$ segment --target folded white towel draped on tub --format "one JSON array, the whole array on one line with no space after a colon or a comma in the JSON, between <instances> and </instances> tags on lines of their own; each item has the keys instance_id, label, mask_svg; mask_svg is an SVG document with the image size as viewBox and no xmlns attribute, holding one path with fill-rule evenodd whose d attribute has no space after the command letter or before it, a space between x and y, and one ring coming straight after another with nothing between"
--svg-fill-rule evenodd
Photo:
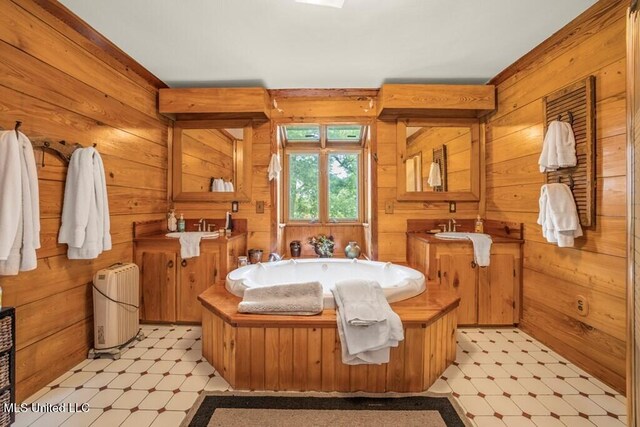
<instances>
[{"instance_id":1,"label":"folded white towel draped on tub","mask_svg":"<svg viewBox=\"0 0 640 427\"><path fill-rule=\"evenodd\" d=\"M243 313L263 314L286 315L314 315L323 312L323 286L318 282L310 282L306 283L284 284L248 288L244 291L243 300L238 306L238 312Z\"/></svg>"},{"instance_id":2,"label":"folded white towel draped on tub","mask_svg":"<svg viewBox=\"0 0 640 427\"><path fill-rule=\"evenodd\" d=\"M397 347L400 341L404 339L403 327L400 318L391 308L380 285L374 281L345 280L336 282L335 287L332 291L336 302L336 321L342 349L342 362L349 365L368 364L380 364L389 362L390 352L390 347ZM367 325L360 325L349 323L358 320L358 316L371 317L371 323ZM375 321L375 317L368 314L374 312L378 313L385 319L381 321ZM366 302L361 299L365 295ZM371 307L363 308L363 304ZM362 292L365 287L366 291Z\"/></svg>"}]
</instances>

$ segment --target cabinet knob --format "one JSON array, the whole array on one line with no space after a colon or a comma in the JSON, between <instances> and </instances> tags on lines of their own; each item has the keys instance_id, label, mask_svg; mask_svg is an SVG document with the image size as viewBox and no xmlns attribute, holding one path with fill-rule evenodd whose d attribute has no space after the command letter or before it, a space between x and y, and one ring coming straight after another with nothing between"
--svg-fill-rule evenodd
<instances>
[{"instance_id":1,"label":"cabinet knob","mask_svg":"<svg viewBox=\"0 0 640 427\"><path fill-rule=\"evenodd\" d=\"M174 261L172 260L170 260L167 265L168 268L173 268L174 266Z\"/></svg>"},{"instance_id":2,"label":"cabinet knob","mask_svg":"<svg viewBox=\"0 0 640 427\"><path fill-rule=\"evenodd\" d=\"M472 268L476 268L477 265L475 261L471 261L471 266Z\"/></svg>"},{"instance_id":3,"label":"cabinet knob","mask_svg":"<svg viewBox=\"0 0 640 427\"><path fill-rule=\"evenodd\" d=\"M183 267L186 267L187 265L187 260L185 259L183 259L181 263L182 268Z\"/></svg>"}]
</instances>

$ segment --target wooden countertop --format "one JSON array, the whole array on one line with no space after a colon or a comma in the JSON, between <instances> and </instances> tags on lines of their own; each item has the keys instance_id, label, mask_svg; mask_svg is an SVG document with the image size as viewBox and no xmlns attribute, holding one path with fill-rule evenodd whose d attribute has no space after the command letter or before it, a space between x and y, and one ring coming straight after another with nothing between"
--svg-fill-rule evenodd
<instances>
[{"instance_id":1,"label":"wooden countertop","mask_svg":"<svg viewBox=\"0 0 640 427\"><path fill-rule=\"evenodd\" d=\"M228 292L222 285L216 285L209 288L197 297L205 309L212 311L233 326L255 327L278 326L336 327L335 309L325 309L320 315L306 316L290 316L247 314L237 313L237 306L242 299ZM392 309L398 314L405 326L427 326L458 306L460 299L455 293L438 285L430 283L422 294L409 299L391 304Z\"/></svg>"},{"instance_id":2,"label":"wooden countertop","mask_svg":"<svg viewBox=\"0 0 640 427\"><path fill-rule=\"evenodd\" d=\"M407 236L422 240L428 243L433 244L456 244L454 243L463 244L471 244L470 240L466 240L443 239L437 238L434 234L423 232L407 232ZM499 236L495 236L491 235L492 243L512 243L523 244L525 240L518 239Z\"/></svg>"},{"instance_id":3,"label":"wooden countertop","mask_svg":"<svg viewBox=\"0 0 640 427\"><path fill-rule=\"evenodd\" d=\"M138 237L134 238L134 241L139 242L167 242L174 241L179 244L179 238L175 238L167 237L165 232L160 234L156 234L145 236ZM222 244L228 241L237 239L247 235L247 232L232 232L231 236L228 237L224 236L219 237L214 239L210 238L205 238L201 239L201 243L213 243Z\"/></svg>"}]
</instances>

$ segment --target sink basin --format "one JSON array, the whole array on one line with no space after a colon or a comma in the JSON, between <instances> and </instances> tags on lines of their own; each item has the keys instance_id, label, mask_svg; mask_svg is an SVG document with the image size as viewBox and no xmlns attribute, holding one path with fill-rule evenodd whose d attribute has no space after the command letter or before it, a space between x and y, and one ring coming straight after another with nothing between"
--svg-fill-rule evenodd
<instances>
[{"instance_id":1,"label":"sink basin","mask_svg":"<svg viewBox=\"0 0 640 427\"><path fill-rule=\"evenodd\" d=\"M221 235L220 234L219 232L202 232L194 231L190 232L172 232L168 233L164 236L174 238L180 238L180 236L184 234L188 234L193 235L200 234L202 239L212 239L217 238Z\"/></svg>"},{"instance_id":2,"label":"sink basin","mask_svg":"<svg viewBox=\"0 0 640 427\"><path fill-rule=\"evenodd\" d=\"M440 239L451 240L468 240L469 235L478 235L482 233L455 232L441 232L436 234L435 233L435 237Z\"/></svg>"}]
</instances>

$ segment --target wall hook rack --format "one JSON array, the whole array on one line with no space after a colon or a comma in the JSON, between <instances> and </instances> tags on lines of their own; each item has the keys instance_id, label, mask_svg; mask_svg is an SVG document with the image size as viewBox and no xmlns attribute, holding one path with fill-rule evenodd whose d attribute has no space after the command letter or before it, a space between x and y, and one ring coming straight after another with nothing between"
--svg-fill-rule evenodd
<instances>
[{"instance_id":1,"label":"wall hook rack","mask_svg":"<svg viewBox=\"0 0 640 427\"><path fill-rule=\"evenodd\" d=\"M574 176L570 174L567 176L568 180L568 184L567 184L571 190L573 190L575 186L575 182L573 177ZM557 183L562 183L563 181L563 177L559 175L558 177L557 175Z\"/></svg>"},{"instance_id":2,"label":"wall hook rack","mask_svg":"<svg viewBox=\"0 0 640 427\"><path fill-rule=\"evenodd\" d=\"M574 116L572 112L568 110L567 114L568 120L571 125L573 125L574 121ZM557 115L557 121L562 121L562 113Z\"/></svg>"}]
</instances>

